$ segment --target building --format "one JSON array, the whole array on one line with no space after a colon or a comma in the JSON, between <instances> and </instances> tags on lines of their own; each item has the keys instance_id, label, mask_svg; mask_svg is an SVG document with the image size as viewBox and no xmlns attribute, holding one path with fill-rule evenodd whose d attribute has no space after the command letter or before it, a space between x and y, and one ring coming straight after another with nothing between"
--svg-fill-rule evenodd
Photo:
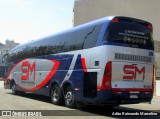
<instances>
[{"instance_id":1,"label":"building","mask_svg":"<svg viewBox=\"0 0 160 119\"><path fill-rule=\"evenodd\" d=\"M0 57L3 53L3 51L2 51L5 45L1 43L0 44Z\"/></svg>"},{"instance_id":2,"label":"building","mask_svg":"<svg viewBox=\"0 0 160 119\"><path fill-rule=\"evenodd\" d=\"M18 45L20 44L18 43L16 43L12 40L6 40L5 44L0 43L0 66L3 65L5 65L1 62L2 60L3 55L7 53L12 49Z\"/></svg>"},{"instance_id":3,"label":"building","mask_svg":"<svg viewBox=\"0 0 160 119\"><path fill-rule=\"evenodd\" d=\"M74 8L73 10L74 14L73 21L73 26L75 26L92 21L103 17L116 15L132 17L141 19L146 20L152 23L153 24L154 32L153 37L154 35L154 40L158 41L160 37L159 28L160 30L159 18L158 18L160 11L160 6L159 8L160 1L158 0L76 0L74 4Z\"/></svg>"},{"instance_id":4,"label":"building","mask_svg":"<svg viewBox=\"0 0 160 119\"><path fill-rule=\"evenodd\" d=\"M74 12L73 19L73 26L77 26L94 20L108 16L112 16L116 15L125 16L142 19L142 20L146 20L152 23L154 32L153 33L155 44L155 49L156 53L160 53L160 35L159 31L160 31L159 17L160 9L159 4L160 6L160 1L158 0L75 0L73 11ZM159 57L158 59L159 55L156 60L157 64L160 68L160 61Z\"/></svg>"}]
</instances>

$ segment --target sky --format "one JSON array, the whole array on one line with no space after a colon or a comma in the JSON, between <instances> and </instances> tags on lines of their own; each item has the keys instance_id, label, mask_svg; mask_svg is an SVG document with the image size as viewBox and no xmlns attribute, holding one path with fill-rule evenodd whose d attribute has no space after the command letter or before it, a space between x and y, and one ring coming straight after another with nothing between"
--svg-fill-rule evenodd
<instances>
[{"instance_id":1,"label":"sky","mask_svg":"<svg viewBox=\"0 0 160 119\"><path fill-rule=\"evenodd\" d=\"M68 29L72 27L73 11L74 0L0 0L0 42L4 44L6 40L6 39L13 40L17 43L24 43L28 41L33 40L47 36L55 33L61 31Z\"/></svg>"}]
</instances>

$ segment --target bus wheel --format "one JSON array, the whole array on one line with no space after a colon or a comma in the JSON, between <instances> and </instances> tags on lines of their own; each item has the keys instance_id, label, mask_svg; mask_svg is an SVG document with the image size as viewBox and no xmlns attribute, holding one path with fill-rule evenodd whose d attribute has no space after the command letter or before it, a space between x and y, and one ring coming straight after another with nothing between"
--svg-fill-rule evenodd
<instances>
[{"instance_id":1,"label":"bus wheel","mask_svg":"<svg viewBox=\"0 0 160 119\"><path fill-rule=\"evenodd\" d=\"M65 100L65 105L70 108L75 108L76 107L76 103L74 95L73 90L71 86L68 86L65 91L65 96L64 94Z\"/></svg>"},{"instance_id":2,"label":"bus wheel","mask_svg":"<svg viewBox=\"0 0 160 119\"><path fill-rule=\"evenodd\" d=\"M15 95L17 94L16 86L17 85L13 84L12 89L12 94Z\"/></svg>"},{"instance_id":3,"label":"bus wheel","mask_svg":"<svg viewBox=\"0 0 160 119\"><path fill-rule=\"evenodd\" d=\"M53 104L57 105L61 105L63 103L63 99L61 93L61 91L58 85L54 85L51 90L51 100Z\"/></svg>"}]
</instances>

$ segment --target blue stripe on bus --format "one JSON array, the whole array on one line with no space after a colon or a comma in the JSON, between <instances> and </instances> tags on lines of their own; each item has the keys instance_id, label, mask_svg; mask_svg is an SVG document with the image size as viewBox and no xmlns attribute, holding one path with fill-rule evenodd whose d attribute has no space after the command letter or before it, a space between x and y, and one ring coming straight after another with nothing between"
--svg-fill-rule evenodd
<instances>
[{"instance_id":1,"label":"blue stripe on bus","mask_svg":"<svg viewBox=\"0 0 160 119\"><path fill-rule=\"evenodd\" d=\"M58 70L68 70L70 66L73 59L73 56L75 55L71 54L62 54L56 55L52 54L54 55L51 55L39 56L35 58L43 59L56 60L60 62L60 66L59 66Z\"/></svg>"},{"instance_id":2,"label":"blue stripe on bus","mask_svg":"<svg viewBox=\"0 0 160 119\"><path fill-rule=\"evenodd\" d=\"M107 29L110 22L110 20L106 20L106 21L103 25L99 34L98 39L96 45L97 46L103 45L103 39L106 32L106 28Z\"/></svg>"}]
</instances>

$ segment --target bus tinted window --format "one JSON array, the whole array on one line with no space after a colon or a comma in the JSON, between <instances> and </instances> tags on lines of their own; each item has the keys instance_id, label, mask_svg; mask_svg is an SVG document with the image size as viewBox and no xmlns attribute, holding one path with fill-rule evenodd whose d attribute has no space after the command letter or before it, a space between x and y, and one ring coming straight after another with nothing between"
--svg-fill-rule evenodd
<instances>
[{"instance_id":1,"label":"bus tinted window","mask_svg":"<svg viewBox=\"0 0 160 119\"><path fill-rule=\"evenodd\" d=\"M84 43L83 47L84 49L94 47L98 39L99 34L102 26L102 24L98 25L97 25L89 29L88 30L84 36Z\"/></svg>"},{"instance_id":2,"label":"bus tinted window","mask_svg":"<svg viewBox=\"0 0 160 119\"><path fill-rule=\"evenodd\" d=\"M153 47L153 43L152 34L151 30L150 30L146 27L141 25L132 23L127 23L122 22L118 23L111 23L108 30L105 35L104 41L116 42L121 43L130 44L135 47L142 47L146 46Z\"/></svg>"},{"instance_id":3,"label":"bus tinted window","mask_svg":"<svg viewBox=\"0 0 160 119\"><path fill-rule=\"evenodd\" d=\"M22 59L27 58L39 56L52 54L64 52L79 50L84 49L95 47L96 42L97 42L100 30L101 30L102 24L97 24L99 25L93 25L89 27L86 27L73 30L54 35L49 37L45 38L35 41L31 42L21 46L19 46L10 52L10 54L8 58L8 62L14 61L18 59Z\"/></svg>"}]
</instances>

